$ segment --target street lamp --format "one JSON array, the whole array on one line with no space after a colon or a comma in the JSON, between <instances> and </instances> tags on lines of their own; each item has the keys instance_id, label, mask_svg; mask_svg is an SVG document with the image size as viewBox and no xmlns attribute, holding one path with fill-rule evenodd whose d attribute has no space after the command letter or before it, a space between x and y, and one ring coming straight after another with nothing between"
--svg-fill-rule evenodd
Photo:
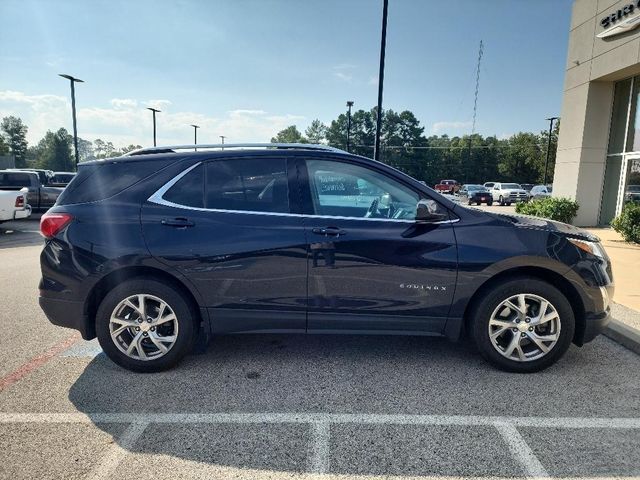
<instances>
[{"instance_id":1,"label":"street lamp","mask_svg":"<svg viewBox=\"0 0 640 480\"><path fill-rule=\"evenodd\" d=\"M374 152L374 159L379 161L380 153L380 141L382 117L382 105L383 93L384 71L385 61L386 39L388 6L388 0L383 0L383 6L382 29L381 38L380 59L378 85L378 96L377 111L376 130Z\"/></svg>"},{"instance_id":2,"label":"street lamp","mask_svg":"<svg viewBox=\"0 0 640 480\"><path fill-rule=\"evenodd\" d=\"M225 142L225 140L226 136L222 135L218 136L221 138L221 144L224 146ZM224 147L223 148L222 146L222 150L224 150Z\"/></svg>"},{"instance_id":3,"label":"street lamp","mask_svg":"<svg viewBox=\"0 0 640 480\"><path fill-rule=\"evenodd\" d=\"M153 138L154 148L156 145L156 113L161 112L160 110L151 107L147 107L148 110L152 111L153 117Z\"/></svg>"},{"instance_id":4,"label":"street lamp","mask_svg":"<svg viewBox=\"0 0 640 480\"><path fill-rule=\"evenodd\" d=\"M548 164L550 156L551 139L553 126L553 122L560 119L560 117L552 117L545 119L550 122L549 126L548 141L546 157L545 164L543 185L547 186L547 180Z\"/></svg>"},{"instance_id":5,"label":"street lamp","mask_svg":"<svg viewBox=\"0 0 640 480\"><path fill-rule=\"evenodd\" d=\"M198 125L192 124L191 125L194 129L194 145L197 145L197 129L200 128ZM193 149L196 151L197 151L197 147Z\"/></svg>"},{"instance_id":6,"label":"street lamp","mask_svg":"<svg viewBox=\"0 0 640 480\"><path fill-rule=\"evenodd\" d=\"M71 88L72 111L74 142L75 155L76 169L79 162L78 140L77 133L76 108L75 103L75 86L74 86L76 82L80 83L84 83L84 81L67 74L60 74L58 75L69 80Z\"/></svg>"},{"instance_id":7,"label":"street lamp","mask_svg":"<svg viewBox=\"0 0 640 480\"><path fill-rule=\"evenodd\" d=\"M349 151L350 153L350 138L351 118L351 110L355 102L351 101L347 101L348 113L347 137L346 147L348 153Z\"/></svg>"}]
</instances>

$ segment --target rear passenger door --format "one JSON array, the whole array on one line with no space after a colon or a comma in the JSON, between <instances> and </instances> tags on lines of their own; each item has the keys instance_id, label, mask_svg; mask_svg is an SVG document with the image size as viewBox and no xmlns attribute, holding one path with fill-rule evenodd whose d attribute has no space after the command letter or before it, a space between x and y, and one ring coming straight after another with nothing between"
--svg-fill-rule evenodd
<instances>
[{"instance_id":1,"label":"rear passenger door","mask_svg":"<svg viewBox=\"0 0 640 480\"><path fill-rule=\"evenodd\" d=\"M262 156L217 159L196 164L155 193L142 208L142 223L146 242L152 255L169 267L188 277L198 288L210 313L214 332L281 331L304 331L306 327L306 249L305 234L301 215L291 214L298 192L294 165L284 157Z\"/></svg>"}]
</instances>

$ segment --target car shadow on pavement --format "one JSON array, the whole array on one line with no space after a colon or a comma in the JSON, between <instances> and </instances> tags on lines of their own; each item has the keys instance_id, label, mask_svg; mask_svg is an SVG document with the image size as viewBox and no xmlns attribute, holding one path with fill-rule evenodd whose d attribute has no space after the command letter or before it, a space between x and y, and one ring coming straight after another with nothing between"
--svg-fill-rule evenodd
<instances>
[{"instance_id":1,"label":"car shadow on pavement","mask_svg":"<svg viewBox=\"0 0 640 480\"><path fill-rule=\"evenodd\" d=\"M158 470L169 455L175 462L194 461L211 468L290 472L314 471L313 462L318 456L314 425L291 422L197 422L187 424L171 420L171 414L380 414L546 417L637 417L640 381L615 368L622 362L640 369L640 358L604 337L580 349L572 347L564 359L541 374L522 375L499 372L482 361L468 343L452 344L443 339L426 337L259 335L216 337L205 354L190 356L175 369L157 374L136 374L117 367L102 354L93 359L70 389L69 398L78 411L88 414L104 413L129 414L142 421L154 414L169 414L161 424L152 422L133 446L124 445L130 454L119 468L136 468L137 462L154 472L153 459L159 458ZM503 476L524 475L520 466L509 454L504 441L493 426L361 424L357 422L331 425L325 453L327 473L350 475L442 475ZM584 454L595 458L603 452L596 435L587 430L555 432L554 443L547 438L537 441L538 428L525 428L520 432L542 459L554 447L549 473L566 476L640 476L640 454L631 446L639 444L640 432L633 430L620 450L616 439L610 441L621 458L600 462L597 467L584 467ZM97 423L98 427L110 433L112 426Z\"/></svg>"}]
</instances>

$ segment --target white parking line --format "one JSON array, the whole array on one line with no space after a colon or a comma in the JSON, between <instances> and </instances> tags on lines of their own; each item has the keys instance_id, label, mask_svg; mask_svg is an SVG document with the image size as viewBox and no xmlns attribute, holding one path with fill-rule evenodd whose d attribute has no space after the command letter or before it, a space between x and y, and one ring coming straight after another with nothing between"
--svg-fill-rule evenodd
<instances>
[{"instance_id":1,"label":"white parking line","mask_svg":"<svg viewBox=\"0 0 640 480\"><path fill-rule=\"evenodd\" d=\"M142 435L149 424L145 422L137 422L131 424L123 433L118 440L104 456L88 477L95 480L108 479L116 469L120 463L126 456L131 449L134 448L137 441Z\"/></svg>"},{"instance_id":2,"label":"white parking line","mask_svg":"<svg viewBox=\"0 0 640 480\"><path fill-rule=\"evenodd\" d=\"M172 413L167 414L153 413L0 413L0 424L23 423L120 423L131 424L117 440L117 444L105 455L94 471L94 478L107 478L117 467L144 432L146 427L151 424L308 424L311 428L311 446L310 471L316 474L329 473L330 453L330 430L332 424L416 425L421 426L446 425L469 426L491 426L497 429L513 457L523 468L527 477L549 478L548 473L516 428L531 427L577 429L640 429L640 418L523 417L439 415L356 414L304 413L216 413L206 414Z\"/></svg>"},{"instance_id":3,"label":"white parking line","mask_svg":"<svg viewBox=\"0 0 640 480\"><path fill-rule=\"evenodd\" d=\"M520 434L516 428L509 424L505 423L504 424L496 423L495 426L498 431L507 445L513 456L523 468L527 476L538 478L549 478L548 473L524 439Z\"/></svg>"},{"instance_id":4,"label":"white parking line","mask_svg":"<svg viewBox=\"0 0 640 480\"><path fill-rule=\"evenodd\" d=\"M188 413L131 413L0 413L0 423L129 423L140 422L165 424L170 423L319 423L339 424L344 423L369 424L428 425L492 426L506 424L516 427L572 428L580 429L589 428L616 429L640 429L640 418L572 417L523 417L460 415L362 414L300 413L212 413L208 414Z\"/></svg>"},{"instance_id":5,"label":"white parking line","mask_svg":"<svg viewBox=\"0 0 640 480\"><path fill-rule=\"evenodd\" d=\"M312 425L312 435L313 449L310 472L319 474L326 473L329 469L329 456L330 424L326 422L314 422Z\"/></svg>"}]
</instances>

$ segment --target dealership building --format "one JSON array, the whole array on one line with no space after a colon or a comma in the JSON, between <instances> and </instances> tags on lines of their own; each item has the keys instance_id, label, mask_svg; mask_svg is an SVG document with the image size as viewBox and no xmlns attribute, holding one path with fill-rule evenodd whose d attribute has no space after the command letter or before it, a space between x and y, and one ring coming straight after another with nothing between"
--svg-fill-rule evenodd
<instances>
[{"instance_id":1,"label":"dealership building","mask_svg":"<svg viewBox=\"0 0 640 480\"><path fill-rule=\"evenodd\" d=\"M565 77L560 131L554 179L554 195L576 199L580 207L575 223L582 226L606 225L620 212L625 202L640 197L640 57L640 0L574 0Z\"/></svg>"}]
</instances>

